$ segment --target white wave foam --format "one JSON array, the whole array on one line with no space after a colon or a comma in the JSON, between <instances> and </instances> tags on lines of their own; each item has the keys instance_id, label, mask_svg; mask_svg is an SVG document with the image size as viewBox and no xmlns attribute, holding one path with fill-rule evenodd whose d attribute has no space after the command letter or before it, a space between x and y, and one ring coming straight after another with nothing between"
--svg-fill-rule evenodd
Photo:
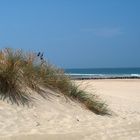
<instances>
[{"instance_id":1,"label":"white wave foam","mask_svg":"<svg viewBox=\"0 0 140 140\"><path fill-rule=\"evenodd\" d=\"M81 78L79 77L83 78L81 77L86 78L110 78L121 77L119 78L123 77L121 78L126 77L128 78L131 77L129 78L134 77L140 77L140 74L87 74L73 73L67 73L65 74L73 77L77 77Z\"/></svg>"},{"instance_id":2,"label":"white wave foam","mask_svg":"<svg viewBox=\"0 0 140 140\"><path fill-rule=\"evenodd\" d=\"M131 76L138 77L140 77L140 74L131 74Z\"/></svg>"}]
</instances>

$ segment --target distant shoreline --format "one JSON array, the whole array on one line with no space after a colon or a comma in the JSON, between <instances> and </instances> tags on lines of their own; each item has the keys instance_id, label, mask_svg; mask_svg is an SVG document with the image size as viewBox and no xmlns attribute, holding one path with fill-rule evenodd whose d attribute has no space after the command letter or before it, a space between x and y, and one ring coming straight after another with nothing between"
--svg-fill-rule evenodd
<instances>
[{"instance_id":1,"label":"distant shoreline","mask_svg":"<svg viewBox=\"0 0 140 140\"><path fill-rule=\"evenodd\" d=\"M89 69L67 69L65 70L65 74L69 76L72 79L84 80L85 79L140 79L140 68L93 68Z\"/></svg>"}]
</instances>

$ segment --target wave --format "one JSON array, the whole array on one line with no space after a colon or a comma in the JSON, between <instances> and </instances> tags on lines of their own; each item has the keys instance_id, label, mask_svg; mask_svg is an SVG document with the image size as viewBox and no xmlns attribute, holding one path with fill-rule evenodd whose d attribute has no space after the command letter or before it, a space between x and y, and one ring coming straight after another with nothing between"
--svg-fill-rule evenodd
<instances>
[{"instance_id":1,"label":"wave","mask_svg":"<svg viewBox=\"0 0 140 140\"><path fill-rule=\"evenodd\" d=\"M133 76L140 77L140 74L131 74L131 76Z\"/></svg>"},{"instance_id":2,"label":"wave","mask_svg":"<svg viewBox=\"0 0 140 140\"><path fill-rule=\"evenodd\" d=\"M79 73L66 73L66 75L70 76L72 78L86 78L87 79L94 78L92 79L97 78L140 78L140 74L89 74L85 73L87 74L81 73L83 74Z\"/></svg>"}]
</instances>

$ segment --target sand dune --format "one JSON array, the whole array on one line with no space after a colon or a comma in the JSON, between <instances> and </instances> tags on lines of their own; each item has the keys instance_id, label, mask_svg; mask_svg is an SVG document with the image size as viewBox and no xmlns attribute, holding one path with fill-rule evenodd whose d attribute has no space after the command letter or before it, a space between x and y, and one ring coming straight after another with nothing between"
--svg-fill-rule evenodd
<instances>
[{"instance_id":1,"label":"sand dune","mask_svg":"<svg viewBox=\"0 0 140 140\"><path fill-rule=\"evenodd\" d=\"M36 96L37 101L32 105L29 108L20 106L12 105L2 101L0 101L0 140L49 140L98 140L140 140L140 80L85 80L83 81L76 81L76 84L82 83L80 88L86 88L87 91L94 94L95 93L105 100L113 112L113 116L104 116L96 115L83 107L83 106L77 103L70 101L63 97L54 96L50 96L49 100L46 100L40 97Z\"/></svg>"}]
</instances>

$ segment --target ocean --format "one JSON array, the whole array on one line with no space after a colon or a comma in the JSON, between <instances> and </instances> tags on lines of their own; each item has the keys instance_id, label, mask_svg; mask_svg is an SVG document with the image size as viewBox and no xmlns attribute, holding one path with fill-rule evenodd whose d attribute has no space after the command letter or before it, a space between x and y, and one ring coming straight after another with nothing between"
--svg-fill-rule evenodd
<instances>
[{"instance_id":1,"label":"ocean","mask_svg":"<svg viewBox=\"0 0 140 140\"><path fill-rule=\"evenodd\" d=\"M140 78L140 68L89 68L81 69L77 68L79 69L65 69L65 73L70 76L70 77L74 79L74 78L77 79L100 79L109 78L113 79L126 78Z\"/></svg>"}]
</instances>

